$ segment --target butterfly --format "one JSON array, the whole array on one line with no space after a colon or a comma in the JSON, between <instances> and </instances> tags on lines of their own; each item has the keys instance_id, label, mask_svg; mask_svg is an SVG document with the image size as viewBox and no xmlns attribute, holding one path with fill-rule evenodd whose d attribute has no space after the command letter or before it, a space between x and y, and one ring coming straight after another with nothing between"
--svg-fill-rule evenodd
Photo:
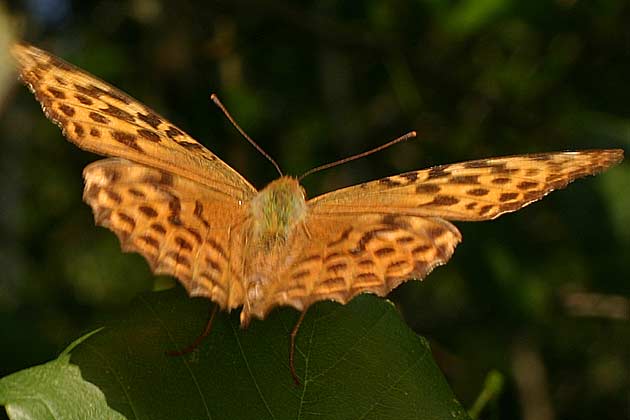
<instances>
[{"instance_id":1,"label":"butterfly","mask_svg":"<svg viewBox=\"0 0 630 420\"><path fill-rule=\"evenodd\" d=\"M47 117L61 127L65 136L82 149L110 157L88 165L84 170L84 200L91 206L97 224L107 227L118 236L123 250L142 254L155 273L174 275L192 296L205 296L227 311L243 306L239 317L244 327L254 318L262 319L276 306L289 305L304 313L313 302L330 299L344 304L358 294L367 292L382 296L409 279L421 279L449 260L462 237L451 221L485 221L519 209L578 178L603 171L622 160L623 150L589 150L497 157L445 165L409 172L337 190L307 200L304 190L295 178L283 175L258 192L247 180L197 141L146 106L86 72L34 46L21 43L11 47L21 77L39 101Z\"/></svg>"}]
</instances>

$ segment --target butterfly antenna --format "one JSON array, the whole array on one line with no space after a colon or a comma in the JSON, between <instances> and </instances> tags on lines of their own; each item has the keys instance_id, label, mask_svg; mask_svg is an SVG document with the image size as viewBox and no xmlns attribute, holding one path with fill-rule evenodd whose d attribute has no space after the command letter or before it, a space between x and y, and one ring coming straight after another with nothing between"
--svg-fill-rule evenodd
<instances>
[{"instance_id":1,"label":"butterfly antenna","mask_svg":"<svg viewBox=\"0 0 630 420\"><path fill-rule=\"evenodd\" d=\"M211 100L215 103L228 119L232 124L249 143L255 147L257 151L261 153L267 160L271 162L279 174L283 177L283 173L279 166L273 158L260 147L257 143L253 141L237 123L224 106L219 99L217 95L213 93L211 96Z\"/></svg>"},{"instance_id":2,"label":"butterfly antenna","mask_svg":"<svg viewBox=\"0 0 630 420\"><path fill-rule=\"evenodd\" d=\"M417 135L416 131L412 131L391 141L375 148L352 156L341 159L337 161L319 166L309 170L303 174L298 177L298 181L302 180L306 177L320 171L344 164L351 161L359 159L380 151L396 144L416 137Z\"/></svg>"}]
</instances>

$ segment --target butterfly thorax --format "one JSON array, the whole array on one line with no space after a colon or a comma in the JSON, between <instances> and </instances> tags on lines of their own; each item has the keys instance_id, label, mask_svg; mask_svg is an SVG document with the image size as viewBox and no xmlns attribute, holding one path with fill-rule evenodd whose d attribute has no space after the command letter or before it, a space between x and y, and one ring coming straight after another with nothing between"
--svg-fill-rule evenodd
<instances>
[{"instance_id":1,"label":"butterfly thorax","mask_svg":"<svg viewBox=\"0 0 630 420\"><path fill-rule=\"evenodd\" d=\"M295 226L304 220L307 209L304 190L294 178L283 176L269 184L255 196L251 203L252 229L251 239L264 250L269 251L276 247L285 244Z\"/></svg>"},{"instance_id":2,"label":"butterfly thorax","mask_svg":"<svg viewBox=\"0 0 630 420\"><path fill-rule=\"evenodd\" d=\"M269 184L255 196L251 202L247 239L247 245L244 257L244 286L246 293L244 307L241 316L243 325L247 325L251 313L262 318L267 309L264 303L267 297L266 288L273 281L291 253L288 249L292 243L291 238L297 232L297 227L304 223L307 210L304 191L296 179L283 176Z\"/></svg>"}]
</instances>

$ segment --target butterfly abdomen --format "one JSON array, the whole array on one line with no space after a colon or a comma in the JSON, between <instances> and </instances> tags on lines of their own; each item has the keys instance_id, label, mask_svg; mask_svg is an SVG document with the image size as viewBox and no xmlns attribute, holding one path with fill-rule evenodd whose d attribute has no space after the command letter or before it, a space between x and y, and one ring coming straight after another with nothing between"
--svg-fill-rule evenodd
<instances>
[{"instance_id":1,"label":"butterfly abdomen","mask_svg":"<svg viewBox=\"0 0 630 420\"><path fill-rule=\"evenodd\" d=\"M279 243L284 243L295 226L304 219L306 212L306 206L304 190L295 179L287 177L281 177L268 185L256 195L251 204L253 240L268 249Z\"/></svg>"}]
</instances>

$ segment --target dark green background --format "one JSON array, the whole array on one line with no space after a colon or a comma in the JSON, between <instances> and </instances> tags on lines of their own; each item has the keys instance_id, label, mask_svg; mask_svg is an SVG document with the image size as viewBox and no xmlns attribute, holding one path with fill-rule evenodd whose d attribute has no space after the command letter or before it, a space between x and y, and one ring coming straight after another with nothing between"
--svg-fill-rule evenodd
<instances>
[{"instance_id":1,"label":"dark green background","mask_svg":"<svg viewBox=\"0 0 630 420\"><path fill-rule=\"evenodd\" d=\"M9 3L9 12L20 20L23 38L88 70L148 104L194 136L260 188L277 176L271 166L246 143L209 101L210 92L217 92L242 126L290 174L299 174L314 166L372 148L410 130L417 130L420 138L376 155L305 179L305 185L310 196L355 183L431 165L497 155L570 149L630 146L630 9L624 0L593 1L439 0L411 1L182 1L136 0L131 2L36 0ZM409 326L430 340L434 354L461 402L471 405L488 371L495 368L506 375L507 385L498 401L483 411L487 419L623 419L628 413L630 327L627 314L630 280L630 165L626 163L601 176L581 181L527 209L492 222L458 224L465 238L450 263L431 274L425 283L409 282L391 293ZM83 165L97 158L65 142L24 88L17 86L0 103L0 337L0 376L52 359L71 341L123 309L134 295L157 284L141 256L122 254L113 234L94 226L89 208L81 202ZM578 316L567 304L577 292L604 294L616 306L618 316ZM159 278L157 287L168 284L167 278Z\"/></svg>"}]
</instances>

